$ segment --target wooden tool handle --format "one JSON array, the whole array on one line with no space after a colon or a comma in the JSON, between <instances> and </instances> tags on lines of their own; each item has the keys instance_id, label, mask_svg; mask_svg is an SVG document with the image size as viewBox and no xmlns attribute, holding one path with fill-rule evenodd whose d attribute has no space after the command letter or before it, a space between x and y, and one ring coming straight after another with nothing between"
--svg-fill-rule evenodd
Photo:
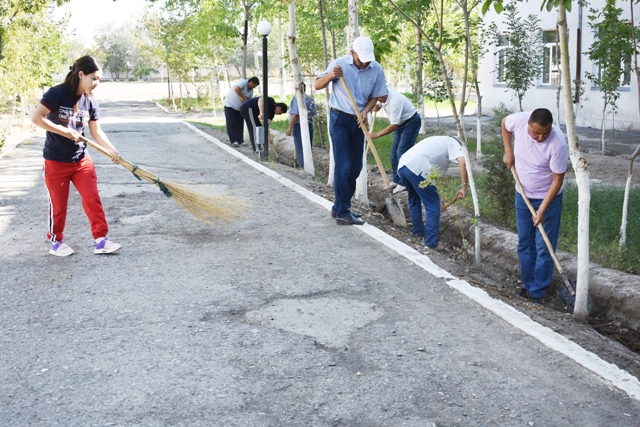
<instances>
[{"instance_id":1,"label":"wooden tool handle","mask_svg":"<svg viewBox=\"0 0 640 427\"><path fill-rule=\"evenodd\" d=\"M385 183L386 188L390 189L390 183L388 179L387 175L376 149L363 122L360 123L361 130L362 129L368 143L368 146L371 150L373 154L381 174ZM348 95L357 118L361 122L361 115L354 98L343 76L341 76L340 79Z\"/></svg>"},{"instance_id":2,"label":"wooden tool handle","mask_svg":"<svg viewBox=\"0 0 640 427\"><path fill-rule=\"evenodd\" d=\"M444 209L445 210L452 205L459 199L456 194L456 197L447 203L445 204Z\"/></svg>"},{"instance_id":3,"label":"wooden tool handle","mask_svg":"<svg viewBox=\"0 0 640 427\"><path fill-rule=\"evenodd\" d=\"M542 223L539 223L537 226L546 244L555 264L558 271L561 275L564 275L564 272L558 260L552 245L543 227ZM519 190L523 199L527 205L532 215L536 215L536 211L530 202L528 198L525 193L514 166L512 166L511 171L515 180Z\"/></svg>"}]
</instances>

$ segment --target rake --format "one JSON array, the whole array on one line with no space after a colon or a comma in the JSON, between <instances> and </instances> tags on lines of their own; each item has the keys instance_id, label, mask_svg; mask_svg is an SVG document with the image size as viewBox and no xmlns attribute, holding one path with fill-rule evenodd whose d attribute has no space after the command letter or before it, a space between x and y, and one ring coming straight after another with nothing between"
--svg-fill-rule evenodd
<instances>
[{"instance_id":1,"label":"rake","mask_svg":"<svg viewBox=\"0 0 640 427\"><path fill-rule=\"evenodd\" d=\"M231 197L217 197L193 190L177 183L160 179L159 177L121 157L116 157L109 151L87 138L80 136L80 140L102 154L110 158L129 171L139 180L144 180L155 184L164 194L167 198L171 198L180 208L190 214L197 220L206 224L210 224L217 221L221 221L229 223L248 210L248 203L244 200Z\"/></svg>"}]
</instances>

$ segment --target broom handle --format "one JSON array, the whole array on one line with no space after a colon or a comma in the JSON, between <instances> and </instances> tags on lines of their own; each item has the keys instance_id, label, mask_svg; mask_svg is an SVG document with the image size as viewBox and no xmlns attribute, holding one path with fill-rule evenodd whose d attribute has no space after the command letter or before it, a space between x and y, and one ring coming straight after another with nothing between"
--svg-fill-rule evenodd
<instances>
[{"instance_id":1,"label":"broom handle","mask_svg":"<svg viewBox=\"0 0 640 427\"><path fill-rule=\"evenodd\" d=\"M368 143L368 146L371 150L373 154L384 181L386 188L389 189L390 185L387 175L376 149L363 122L360 123L361 130L362 129ZM351 102L353 108L359 121L361 121L361 115L354 98L343 76L341 76L340 79L348 95Z\"/></svg>"},{"instance_id":2,"label":"broom handle","mask_svg":"<svg viewBox=\"0 0 640 427\"><path fill-rule=\"evenodd\" d=\"M111 158L116 163L121 166L130 171L137 177L140 179L139 175L135 173L136 166L132 163L122 157L117 157L103 147L96 143L88 139L81 135L79 135L79 140L83 142L89 146L107 157Z\"/></svg>"},{"instance_id":3,"label":"broom handle","mask_svg":"<svg viewBox=\"0 0 640 427\"><path fill-rule=\"evenodd\" d=\"M564 276L565 274L562 267L559 262L554 251L551 243L543 227L542 223L539 223L537 226L546 244L555 264L557 269L560 274ZM532 215L536 215L536 212L525 193L514 166L512 166L511 171L522 196L530 211ZM563 276L563 281L565 278Z\"/></svg>"},{"instance_id":4,"label":"broom handle","mask_svg":"<svg viewBox=\"0 0 640 427\"><path fill-rule=\"evenodd\" d=\"M83 142L94 149L100 152L104 155L113 159L116 159L112 156L110 152L105 149L101 146L94 142L88 139L81 135L79 135L79 140Z\"/></svg>"}]
</instances>

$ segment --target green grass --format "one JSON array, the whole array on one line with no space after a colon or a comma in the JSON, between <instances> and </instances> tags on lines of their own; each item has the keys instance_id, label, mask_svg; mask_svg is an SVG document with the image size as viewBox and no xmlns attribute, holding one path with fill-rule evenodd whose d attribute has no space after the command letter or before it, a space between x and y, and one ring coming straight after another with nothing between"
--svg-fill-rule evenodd
<instances>
[{"instance_id":1,"label":"green grass","mask_svg":"<svg viewBox=\"0 0 640 427\"><path fill-rule=\"evenodd\" d=\"M593 187L591 191L589 231L590 249L590 260L605 267L640 275L640 189L636 188L630 191L627 216L627 241L625 250L619 250L619 236L622 214L624 188L604 187ZM563 194L563 208L558 246L558 249L577 254L578 223L578 193L575 185L566 183ZM487 190L484 175L475 176L482 220L515 230L515 214L511 200L506 207ZM443 178L438 188L442 196L450 201L455 194L460 182L459 178L449 175ZM467 198L456 203L456 207L464 207L472 211L473 207L470 191L467 191ZM513 184L510 180L507 184L513 189Z\"/></svg>"},{"instance_id":2,"label":"green grass","mask_svg":"<svg viewBox=\"0 0 640 427\"><path fill-rule=\"evenodd\" d=\"M631 190L629 198L627 233L627 246L622 252L618 248L624 188L596 187L591 189L590 218L590 260L603 266L640 275L640 188ZM485 174L474 175L480 206L481 220L511 229L515 231L515 220L513 196L514 185L511 176L501 163L502 149L500 140L496 139L488 142L483 142L482 151L488 161L496 163L492 166L485 163L485 169L491 171L491 175ZM578 195L576 185L566 184L564 190L563 211L558 248L573 253L577 253L577 227ZM441 179L438 188L444 199L450 200L455 196L460 184L460 178L449 173ZM374 143L385 169L391 170L390 153L393 134L376 139ZM276 116L271 127L282 132L286 131L288 124L286 115ZM444 128L429 127L426 135L420 135L419 140L431 135L446 135L451 131ZM463 207L473 211L472 193L468 190L466 199L457 202L455 207ZM389 123L387 118L376 118L375 131L383 130ZM197 121L193 121L221 131L226 131L226 126ZM475 140L468 143L469 152L475 152ZM375 160L372 154L368 155L368 163L375 166ZM318 144L317 128L314 128L314 144ZM326 137L326 125L322 129Z\"/></svg>"},{"instance_id":3,"label":"green grass","mask_svg":"<svg viewBox=\"0 0 640 427\"><path fill-rule=\"evenodd\" d=\"M604 187L591 188L590 217L589 229L590 233L590 256L591 260L608 267L640 275L640 189L632 189L629 194L627 228L627 241L625 250L620 251L618 247L624 194L624 188ZM575 185L565 185L562 219L559 244L560 248L575 253L577 249L578 207L578 193Z\"/></svg>"},{"instance_id":4,"label":"green grass","mask_svg":"<svg viewBox=\"0 0 640 427\"><path fill-rule=\"evenodd\" d=\"M199 120L187 120L188 122L205 126L222 132L226 133L226 125L222 125L214 124L213 123Z\"/></svg>"}]
</instances>

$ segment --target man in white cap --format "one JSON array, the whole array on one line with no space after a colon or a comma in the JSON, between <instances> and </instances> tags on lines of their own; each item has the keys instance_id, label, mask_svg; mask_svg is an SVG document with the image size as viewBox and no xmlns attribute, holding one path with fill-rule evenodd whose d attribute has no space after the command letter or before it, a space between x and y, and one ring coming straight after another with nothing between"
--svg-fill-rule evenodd
<instances>
[{"instance_id":1,"label":"man in white cap","mask_svg":"<svg viewBox=\"0 0 640 427\"><path fill-rule=\"evenodd\" d=\"M367 37L359 37L354 40L350 54L333 60L324 72L318 75L315 85L316 90L323 89L332 82L332 92L329 103L330 107L330 130L334 159L334 188L335 200L331 211L338 224L347 225L364 225L359 214L351 212L351 201L356 189L356 180L362 168L364 144L364 134L357 121L357 117L345 88L339 77L343 77L355 100L363 120L376 104L378 98L387 95L386 81L381 65L375 61L373 41Z\"/></svg>"}]
</instances>

